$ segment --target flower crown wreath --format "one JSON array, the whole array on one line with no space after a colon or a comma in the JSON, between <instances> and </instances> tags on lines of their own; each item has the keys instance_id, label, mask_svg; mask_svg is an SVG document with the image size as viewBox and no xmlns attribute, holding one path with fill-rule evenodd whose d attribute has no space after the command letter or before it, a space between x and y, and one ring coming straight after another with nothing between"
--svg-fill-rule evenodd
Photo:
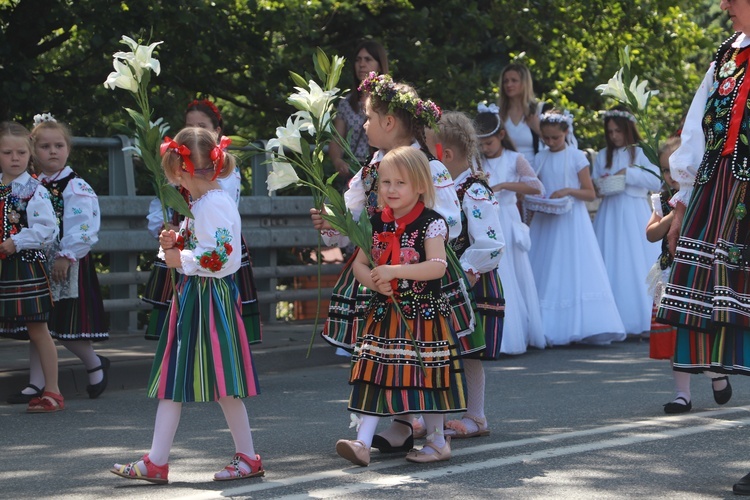
<instances>
[{"instance_id":1,"label":"flower crown wreath","mask_svg":"<svg viewBox=\"0 0 750 500\"><path fill-rule=\"evenodd\" d=\"M215 115L219 122L222 122L221 114L218 109L214 103L207 99L201 100L194 100L188 105L187 110L189 111L198 106L202 105L210 108L214 115Z\"/></svg>"},{"instance_id":2,"label":"flower crown wreath","mask_svg":"<svg viewBox=\"0 0 750 500\"><path fill-rule=\"evenodd\" d=\"M636 117L631 113L627 111L621 110L609 110L603 113L604 119L612 118L615 117L624 118L636 124Z\"/></svg>"},{"instance_id":3,"label":"flower crown wreath","mask_svg":"<svg viewBox=\"0 0 750 500\"><path fill-rule=\"evenodd\" d=\"M426 127L435 128L442 115L442 111L433 101L420 99L406 92L399 90L389 75L378 75L374 72L370 72L368 76L363 80L358 88L360 92L367 92L378 97L382 101L388 104L389 113L396 108L402 109L412 115L415 119Z\"/></svg>"}]
</instances>

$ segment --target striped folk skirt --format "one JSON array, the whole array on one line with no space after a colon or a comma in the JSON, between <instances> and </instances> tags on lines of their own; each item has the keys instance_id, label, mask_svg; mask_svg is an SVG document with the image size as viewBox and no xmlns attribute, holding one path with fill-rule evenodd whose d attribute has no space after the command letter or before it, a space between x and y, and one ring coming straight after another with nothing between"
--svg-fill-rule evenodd
<instances>
[{"instance_id":1,"label":"striped folk skirt","mask_svg":"<svg viewBox=\"0 0 750 500\"><path fill-rule=\"evenodd\" d=\"M381 416L414 413L443 413L461 411L466 408L466 390L461 359L457 355L456 346L449 328L447 318L440 316L433 320L426 320L420 317L414 320L403 319L394 307L390 306L382 321L375 321L373 317L374 311L367 316L362 336L358 339L352 358L350 381L352 389L348 408L353 412ZM409 321L416 343L416 348L405 325ZM419 363L417 351L421 357L424 368Z\"/></svg>"},{"instance_id":2,"label":"striped folk skirt","mask_svg":"<svg viewBox=\"0 0 750 500\"><path fill-rule=\"evenodd\" d=\"M43 260L24 261L19 254L15 256L0 260L0 322L0 336L4 337L28 340L28 334L24 325L29 322L46 322L49 316L49 312L52 308L52 298Z\"/></svg>"},{"instance_id":3,"label":"striped folk skirt","mask_svg":"<svg viewBox=\"0 0 750 500\"><path fill-rule=\"evenodd\" d=\"M214 278L189 276L183 277L178 286L178 306L170 305L168 320L159 339L148 387L148 397L172 400L176 402L213 401L226 396L244 397L257 395L259 390L251 353L241 314L241 303L237 287L232 277Z\"/></svg>"},{"instance_id":4,"label":"striped folk skirt","mask_svg":"<svg viewBox=\"0 0 750 500\"><path fill-rule=\"evenodd\" d=\"M89 254L79 260L78 271L78 297L58 300L51 311L48 324L51 336L61 340L82 340L101 341L109 338L109 331L103 305L102 295L93 259Z\"/></svg>"},{"instance_id":5,"label":"striped folk skirt","mask_svg":"<svg viewBox=\"0 0 750 500\"><path fill-rule=\"evenodd\" d=\"M738 216L737 207L748 203L748 183L736 180L731 171L730 159L722 159L712 179L706 184L696 185L686 212L670 278L660 305L657 321L678 327L675 349L674 369L696 372L706 369L720 372L750 374L750 258L750 216Z\"/></svg>"},{"instance_id":6,"label":"striped folk skirt","mask_svg":"<svg viewBox=\"0 0 750 500\"><path fill-rule=\"evenodd\" d=\"M357 281L352 270L352 264L357 255L358 249L347 262L333 289L329 307L329 313L321 335L330 344L351 351L363 329L369 301L372 296L371 292ZM483 327L477 320L477 305L465 275L454 252L448 247L446 248L448 264L445 275L442 280L442 289L452 309L449 325L456 341L459 357L483 351L485 347L485 336Z\"/></svg>"},{"instance_id":7,"label":"striped folk skirt","mask_svg":"<svg viewBox=\"0 0 750 500\"><path fill-rule=\"evenodd\" d=\"M150 314L145 336L149 340L158 340L164 324L167 320L169 305L172 299L173 291L169 270L163 260L156 258L143 294L142 300L155 306ZM244 237L242 237L242 256L240 269L234 274L234 279L238 287L242 304L242 317L250 344L260 343L262 339L262 332L257 295L257 290L249 254ZM179 273L176 279L180 279Z\"/></svg>"},{"instance_id":8,"label":"striped folk skirt","mask_svg":"<svg viewBox=\"0 0 750 500\"><path fill-rule=\"evenodd\" d=\"M477 322L485 333L485 349L467 357L476 358L486 360L496 360L500 357L504 319L505 300L501 281L498 272L495 270L481 274L473 289L477 307Z\"/></svg>"}]
</instances>

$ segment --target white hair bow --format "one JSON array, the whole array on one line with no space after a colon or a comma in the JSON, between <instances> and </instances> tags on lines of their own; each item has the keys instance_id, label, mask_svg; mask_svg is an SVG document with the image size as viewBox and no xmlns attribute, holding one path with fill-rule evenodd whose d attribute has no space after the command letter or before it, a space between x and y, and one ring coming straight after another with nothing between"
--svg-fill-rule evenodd
<instances>
[{"instance_id":1,"label":"white hair bow","mask_svg":"<svg viewBox=\"0 0 750 500\"><path fill-rule=\"evenodd\" d=\"M33 116L34 126L36 126L40 124L40 123L47 122L56 122L56 120L51 113L43 113L41 114L37 114Z\"/></svg>"},{"instance_id":2,"label":"white hair bow","mask_svg":"<svg viewBox=\"0 0 750 500\"><path fill-rule=\"evenodd\" d=\"M480 113L488 113L499 114L499 109L497 105L493 103L488 106L483 103L479 103L477 107L477 111Z\"/></svg>"}]
</instances>

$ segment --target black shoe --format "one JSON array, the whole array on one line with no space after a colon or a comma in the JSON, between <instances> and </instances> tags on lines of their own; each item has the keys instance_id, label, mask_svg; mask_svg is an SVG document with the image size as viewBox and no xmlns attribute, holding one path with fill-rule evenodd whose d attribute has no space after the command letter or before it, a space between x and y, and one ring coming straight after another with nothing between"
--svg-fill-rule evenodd
<instances>
[{"instance_id":1,"label":"black shoe","mask_svg":"<svg viewBox=\"0 0 750 500\"><path fill-rule=\"evenodd\" d=\"M5 400L9 404L28 404L33 398L37 397L41 397L44 391L44 388L39 388L33 384L28 384L26 388L30 388L36 391L35 393L31 394L26 394L21 391L17 393L11 395Z\"/></svg>"},{"instance_id":2,"label":"black shoe","mask_svg":"<svg viewBox=\"0 0 750 500\"><path fill-rule=\"evenodd\" d=\"M664 412L667 414L679 414L688 412L692 409L692 405L691 401L687 401L684 397L680 396L673 401L664 405ZM684 401L684 404L676 402L679 400Z\"/></svg>"},{"instance_id":3,"label":"black shoe","mask_svg":"<svg viewBox=\"0 0 750 500\"><path fill-rule=\"evenodd\" d=\"M103 393L107 386L108 380L108 372L110 365L110 360L103 356L97 355L100 361L100 366L86 371L88 373L92 373L102 369L103 377L99 383L91 385L87 385L87 390L90 399L96 399Z\"/></svg>"},{"instance_id":4,"label":"black shoe","mask_svg":"<svg viewBox=\"0 0 750 500\"><path fill-rule=\"evenodd\" d=\"M714 399L717 404L721 405L725 404L730 401L733 393L731 385L729 381L728 376L725 376L713 379L712 380L712 387ZM718 391L713 388L713 382L720 380L726 380L727 384L725 388Z\"/></svg>"},{"instance_id":5,"label":"black shoe","mask_svg":"<svg viewBox=\"0 0 750 500\"><path fill-rule=\"evenodd\" d=\"M733 493L736 495L750 496L750 472L742 478L733 486Z\"/></svg>"},{"instance_id":6,"label":"black shoe","mask_svg":"<svg viewBox=\"0 0 750 500\"><path fill-rule=\"evenodd\" d=\"M403 443L397 446L393 445L386 439L378 434L377 433L373 438L371 447L378 449L381 453L389 453L408 452L414 447L413 430L412 425L408 422L403 420L395 419L393 421L409 427L411 434L405 439Z\"/></svg>"}]
</instances>

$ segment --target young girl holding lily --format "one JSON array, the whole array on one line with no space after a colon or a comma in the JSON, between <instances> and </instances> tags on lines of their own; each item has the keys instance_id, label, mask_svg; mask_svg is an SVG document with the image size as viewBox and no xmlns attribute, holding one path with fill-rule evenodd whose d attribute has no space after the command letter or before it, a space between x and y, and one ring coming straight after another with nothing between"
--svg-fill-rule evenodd
<instances>
[{"instance_id":1,"label":"young girl holding lily","mask_svg":"<svg viewBox=\"0 0 750 500\"><path fill-rule=\"evenodd\" d=\"M168 267L178 269L183 276L178 285L178 300L170 304L168 320L159 339L148 387L148 396L159 399L151 450L139 460L124 465L116 464L110 471L122 477L164 484L168 482L168 459L179 421L183 401L219 401L235 445L235 454L229 465L214 475L214 480L221 481L263 476L264 472L260 457L255 451L246 409L240 398L257 395L259 390L247 336L241 317L241 303L237 286L232 276L239 268L241 257L235 246L239 247L241 222L235 201L219 186L218 179L232 174L236 161L218 145L212 132L196 127L182 129L173 140L167 139L162 146L162 166L169 181L188 190L192 200L190 208L194 218L187 218L180 224L179 235L173 230L164 230L160 236L160 254Z\"/></svg>"},{"instance_id":2,"label":"young girl holding lily","mask_svg":"<svg viewBox=\"0 0 750 500\"><path fill-rule=\"evenodd\" d=\"M339 440L336 444L336 453L357 465L368 466L376 427L381 416L423 413L427 429L437 429L427 436L429 442L420 450L413 449L405 456L408 461L422 463L448 460L451 454L450 439L443 436L443 413L464 410L465 402L461 376L461 360L454 355L456 348L449 324L450 306L441 289L441 280L447 269L446 250L449 229L444 219L431 208L436 194L426 155L411 146L400 146L384 155L378 169L378 200L382 210L373 213L370 219L373 227L372 247L356 254L352 266L354 274L360 283L375 293L369 303L362 333L358 336L352 359L350 410L359 414L357 440Z\"/></svg>"},{"instance_id":3,"label":"young girl holding lily","mask_svg":"<svg viewBox=\"0 0 750 500\"><path fill-rule=\"evenodd\" d=\"M647 242L644 231L651 214L648 192L659 192L660 186L659 168L650 162L641 148L636 145L640 139L636 126L636 119L630 112L619 106L604 113L604 127L606 147L598 152L594 162L592 176L595 186L608 176L622 181L620 188L603 190L600 183L598 193L603 199L598 209L593 225L620 315L624 324L626 333L637 336L650 330L653 297L649 294L646 278L653 263L661 252L657 243Z\"/></svg>"},{"instance_id":4,"label":"young girl holding lily","mask_svg":"<svg viewBox=\"0 0 750 500\"><path fill-rule=\"evenodd\" d=\"M425 127L434 127L441 115L441 111L433 102L420 99L413 87L393 81L390 76L371 73L359 87L367 93L365 130L371 146L378 148L371 163L355 174L344 197L347 207L355 217L372 216L377 210L379 165L387 152L398 147L407 146L422 150L423 154L428 155L424 134ZM334 289L323 336L331 344L351 350L362 328L369 292L358 282L349 265L342 273ZM484 347L484 333L476 324L471 296L467 289L466 278L453 252L448 250L448 268L443 281L443 290L452 306L451 327L457 341L459 355L481 351ZM429 165L435 190L434 210L442 216L448 225L449 239L457 237L461 230L459 203L450 174L441 162L429 155ZM382 452L408 452L413 444L413 429L410 419L397 419L392 426L375 437L372 445ZM318 210L312 209L311 213L314 226L321 231L327 244L341 246L341 237L324 222Z\"/></svg>"}]
</instances>

